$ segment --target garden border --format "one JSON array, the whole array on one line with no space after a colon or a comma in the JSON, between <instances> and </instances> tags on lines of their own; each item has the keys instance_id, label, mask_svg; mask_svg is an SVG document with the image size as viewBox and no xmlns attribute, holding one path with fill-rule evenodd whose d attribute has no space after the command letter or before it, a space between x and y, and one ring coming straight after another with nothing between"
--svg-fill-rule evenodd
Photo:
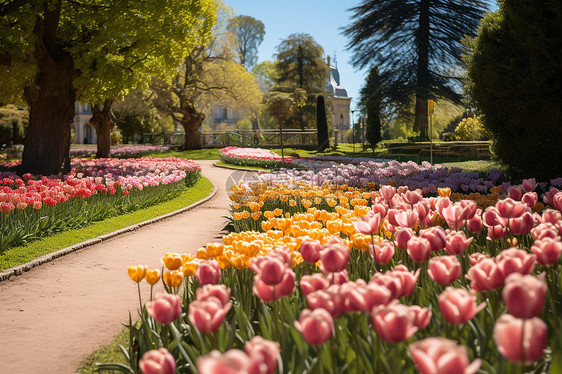
<instances>
[{"instance_id":1,"label":"garden border","mask_svg":"<svg viewBox=\"0 0 562 374\"><path fill-rule=\"evenodd\" d=\"M252 169L244 168L244 166L236 167L234 167L238 165L234 165L233 167L229 167L228 165L218 165L216 162L212 164L214 167L231 170L236 171L245 171L254 172L265 171L265 169L258 170L254 169Z\"/></svg>"},{"instance_id":2,"label":"garden border","mask_svg":"<svg viewBox=\"0 0 562 374\"><path fill-rule=\"evenodd\" d=\"M212 199L216 195L218 190L216 185L212 181L208 180L213 184L213 191L206 197L186 207L180 209L124 228L84 241L40 257L29 262L9 269L4 271L0 272L0 282L8 280L11 276L18 276L34 268L43 264L48 263L58 258L109 239L128 232L134 231L140 228L193 209L203 204Z\"/></svg>"}]
</instances>

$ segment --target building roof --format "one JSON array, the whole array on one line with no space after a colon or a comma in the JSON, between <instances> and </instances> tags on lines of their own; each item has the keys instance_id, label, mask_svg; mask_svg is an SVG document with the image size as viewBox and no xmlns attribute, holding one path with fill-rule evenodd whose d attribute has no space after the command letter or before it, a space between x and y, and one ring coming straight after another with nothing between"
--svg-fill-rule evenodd
<instances>
[{"instance_id":1,"label":"building roof","mask_svg":"<svg viewBox=\"0 0 562 374\"><path fill-rule=\"evenodd\" d=\"M328 79L326 85L326 89L335 97L348 97L347 91L340 84L340 77L339 72L336 66L329 65Z\"/></svg>"}]
</instances>

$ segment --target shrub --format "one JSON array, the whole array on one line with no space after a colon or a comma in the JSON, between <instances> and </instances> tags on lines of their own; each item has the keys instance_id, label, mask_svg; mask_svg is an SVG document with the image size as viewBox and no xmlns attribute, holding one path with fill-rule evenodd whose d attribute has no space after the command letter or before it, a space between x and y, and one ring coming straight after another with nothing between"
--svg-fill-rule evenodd
<instances>
[{"instance_id":1,"label":"shrub","mask_svg":"<svg viewBox=\"0 0 562 374\"><path fill-rule=\"evenodd\" d=\"M489 135L480 119L482 118L475 116L467 118L460 121L454 132L456 136L457 140L473 141L480 140L488 140Z\"/></svg>"},{"instance_id":2,"label":"shrub","mask_svg":"<svg viewBox=\"0 0 562 374\"><path fill-rule=\"evenodd\" d=\"M0 144L5 144L10 146L13 144L22 143L25 135L25 131L27 127L28 119L28 110L11 104L1 107L0 108Z\"/></svg>"}]
</instances>

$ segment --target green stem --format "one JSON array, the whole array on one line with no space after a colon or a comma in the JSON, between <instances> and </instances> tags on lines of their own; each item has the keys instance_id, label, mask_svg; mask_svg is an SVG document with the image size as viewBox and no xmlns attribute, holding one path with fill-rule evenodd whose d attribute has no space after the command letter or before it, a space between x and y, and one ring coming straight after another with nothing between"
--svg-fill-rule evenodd
<instances>
[{"instance_id":1,"label":"green stem","mask_svg":"<svg viewBox=\"0 0 562 374\"><path fill-rule=\"evenodd\" d=\"M142 314L143 307L141 295L140 284L140 282L137 282L138 292L139 300L140 310Z\"/></svg>"}]
</instances>

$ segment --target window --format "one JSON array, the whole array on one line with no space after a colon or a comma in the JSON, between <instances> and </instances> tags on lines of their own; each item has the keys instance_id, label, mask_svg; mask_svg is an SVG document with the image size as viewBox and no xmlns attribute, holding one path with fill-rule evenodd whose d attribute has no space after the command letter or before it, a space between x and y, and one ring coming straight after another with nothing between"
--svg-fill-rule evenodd
<instances>
[{"instance_id":1,"label":"window","mask_svg":"<svg viewBox=\"0 0 562 374\"><path fill-rule=\"evenodd\" d=\"M225 108L223 108L223 120L226 120L228 117L228 110L225 106Z\"/></svg>"}]
</instances>

